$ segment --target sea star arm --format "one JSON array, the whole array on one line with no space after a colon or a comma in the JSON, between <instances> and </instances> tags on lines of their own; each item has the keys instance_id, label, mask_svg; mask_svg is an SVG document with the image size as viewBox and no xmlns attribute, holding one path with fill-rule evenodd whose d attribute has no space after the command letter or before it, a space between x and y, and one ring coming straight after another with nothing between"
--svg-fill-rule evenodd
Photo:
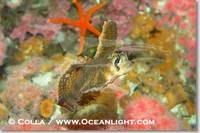
<instances>
[{"instance_id":1,"label":"sea star arm","mask_svg":"<svg viewBox=\"0 0 200 133\"><path fill-rule=\"evenodd\" d=\"M77 9L79 17L82 18L83 16L83 10L81 5L79 1L80 0L73 0L73 2L75 5Z\"/></svg>"},{"instance_id":2,"label":"sea star arm","mask_svg":"<svg viewBox=\"0 0 200 133\"><path fill-rule=\"evenodd\" d=\"M80 26L78 21L73 20L66 18L52 18L48 19L49 24L50 23L61 24L65 23L63 24L68 24L73 26L78 27Z\"/></svg>"},{"instance_id":3,"label":"sea star arm","mask_svg":"<svg viewBox=\"0 0 200 133\"><path fill-rule=\"evenodd\" d=\"M83 52L84 44L85 40L84 40L85 38L86 30L88 30L93 33L97 36L101 35L100 34L100 33L92 24L91 25L89 21L91 16L92 16L94 12L103 7L106 3L107 2L103 2L91 8L85 13L84 13L81 5L79 1L80 0L73 0L73 2L75 5L77 9L79 17L79 20L74 20L67 18L52 18L48 19L48 22L58 24L66 24L71 25L75 27L79 27L80 29L80 45L79 54Z\"/></svg>"},{"instance_id":4,"label":"sea star arm","mask_svg":"<svg viewBox=\"0 0 200 133\"><path fill-rule=\"evenodd\" d=\"M88 25L87 26L88 30L95 34L96 36L100 36L101 33L92 25L90 24Z\"/></svg>"},{"instance_id":5,"label":"sea star arm","mask_svg":"<svg viewBox=\"0 0 200 133\"><path fill-rule=\"evenodd\" d=\"M93 13L103 7L106 3L107 2L102 2L90 8L86 13L86 18L89 19L93 14Z\"/></svg>"}]
</instances>

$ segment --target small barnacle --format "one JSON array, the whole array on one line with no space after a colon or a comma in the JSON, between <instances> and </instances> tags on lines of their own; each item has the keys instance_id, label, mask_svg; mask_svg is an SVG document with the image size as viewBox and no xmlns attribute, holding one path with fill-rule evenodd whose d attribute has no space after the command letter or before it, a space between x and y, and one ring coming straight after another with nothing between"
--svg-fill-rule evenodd
<instances>
[{"instance_id":1,"label":"small barnacle","mask_svg":"<svg viewBox=\"0 0 200 133\"><path fill-rule=\"evenodd\" d=\"M40 115L45 118L47 118L51 117L55 110L54 101L50 99L46 99L42 101L40 105Z\"/></svg>"}]
</instances>

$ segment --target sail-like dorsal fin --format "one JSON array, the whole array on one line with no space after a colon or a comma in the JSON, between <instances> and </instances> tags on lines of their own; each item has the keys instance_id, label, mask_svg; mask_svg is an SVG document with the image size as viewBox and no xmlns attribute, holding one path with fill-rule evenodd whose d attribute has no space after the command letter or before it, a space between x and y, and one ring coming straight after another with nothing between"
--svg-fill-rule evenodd
<instances>
[{"instance_id":1,"label":"sail-like dorsal fin","mask_svg":"<svg viewBox=\"0 0 200 133\"><path fill-rule=\"evenodd\" d=\"M112 53L116 46L117 32L117 26L115 22L110 20L106 21L104 23L102 32L99 38L99 43L95 57L97 58L101 56L105 56L109 54L110 53Z\"/></svg>"}]
</instances>

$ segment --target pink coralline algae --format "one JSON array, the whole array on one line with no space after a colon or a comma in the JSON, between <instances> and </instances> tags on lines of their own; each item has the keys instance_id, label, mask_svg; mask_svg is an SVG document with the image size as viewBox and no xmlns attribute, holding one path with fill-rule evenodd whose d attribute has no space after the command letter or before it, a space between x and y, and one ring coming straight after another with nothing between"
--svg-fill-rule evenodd
<instances>
[{"instance_id":1,"label":"pink coralline algae","mask_svg":"<svg viewBox=\"0 0 200 133\"><path fill-rule=\"evenodd\" d=\"M11 36L13 39L18 38L19 38L21 42L22 41L26 38L26 33L29 32L34 35L38 34L39 33L45 36L48 40L52 40L53 38L58 32L61 26L57 25L55 25L47 23L45 18L41 18L33 16L26 15L21 18L21 23L12 31Z\"/></svg>"},{"instance_id":2,"label":"pink coralline algae","mask_svg":"<svg viewBox=\"0 0 200 133\"><path fill-rule=\"evenodd\" d=\"M3 61L5 57L6 47L4 39L4 36L2 32L1 31L0 29L0 65L4 64L3 63Z\"/></svg>"},{"instance_id":3,"label":"pink coralline algae","mask_svg":"<svg viewBox=\"0 0 200 133\"><path fill-rule=\"evenodd\" d=\"M124 13L128 14L126 15L131 15L135 14L134 10L133 9L134 5L133 2L132 2L128 0L124 0L123 2L120 0L113 0L113 6L118 10L122 10L120 11L124 10Z\"/></svg>"},{"instance_id":4,"label":"pink coralline algae","mask_svg":"<svg viewBox=\"0 0 200 133\"><path fill-rule=\"evenodd\" d=\"M145 120L143 119L150 120L154 120L155 122L155 124L153 125L149 124L149 125L142 124L130 125L126 125L125 128L127 130L176 130L180 129L178 120L167 112L165 108L158 100L148 97L145 96L137 99L132 103L129 104L126 108L124 114L124 118L128 120Z\"/></svg>"},{"instance_id":5,"label":"pink coralline algae","mask_svg":"<svg viewBox=\"0 0 200 133\"><path fill-rule=\"evenodd\" d=\"M179 34L178 39L178 43L185 48L187 52L184 56L184 59L188 60L190 62L190 66L188 67L194 68L196 65L196 37L195 39L196 31L196 23L197 17L196 10L196 0L168 0L165 5L161 10L162 15L165 15L160 20L159 25L167 25L171 27L177 26Z\"/></svg>"},{"instance_id":6,"label":"pink coralline algae","mask_svg":"<svg viewBox=\"0 0 200 133\"><path fill-rule=\"evenodd\" d=\"M49 23L46 22L47 18L37 17L39 16L28 15L23 16L22 17L19 25L12 31L11 36L13 39L18 38L22 41L25 39L27 31L34 35L38 34L39 33L46 37L49 41L51 41L59 31L61 27L61 25L57 25ZM68 15L66 14L70 8L70 2L65 0L55 0L53 4L54 5L53 8L50 9L49 16L47 17L62 17Z\"/></svg>"},{"instance_id":7,"label":"pink coralline algae","mask_svg":"<svg viewBox=\"0 0 200 133\"><path fill-rule=\"evenodd\" d=\"M44 66L49 63L51 62L45 58L38 57L34 57L29 60L26 61L21 64L11 66L7 67L6 71L7 73L6 81L4 81L4 87L5 89L1 92L0 97L0 98L3 103L3 104L10 105L11 109L10 111L14 113L18 113L18 116L21 115L20 117L25 117L31 118L38 114L40 102L43 100L43 96L45 96L54 100L57 98L56 84L54 85L51 84L48 88L39 85L34 82L33 81L32 77L40 73L44 73ZM30 110L27 114L26 113L27 110ZM54 81L52 80L52 82L56 82Z\"/></svg>"},{"instance_id":8,"label":"pink coralline algae","mask_svg":"<svg viewBox=\"0 0 200 133\"><path fill-rule=\"evenodd\" d=\"M136 15L136 6L133 1L125 0L121 1L123 0L113 0L111 4L112 5L108 7L108 10L109 18L117 22L118 27L119 29L118 28L118 33L119 39L121 39L125 37L128 33L130 33L132 24L131 22L132 18Z\"/></svg>"},{"instance_id":9,"label":"pink coralline algae","mask_svg":"<svg viewBox=\"0 0 200 133\"><path fill-rule=\"evenodd\" d=\"M165 16L160 21L161 24L166 24L166 23L170 25L171 26L177 25L178 27L181 26L185 27L186 25L184 26L182 25L186 24L186 21L182 21L186 19L190 21L189 22L187 25L187 29L188 28L190 28L190 26L189 24L190 22L195 29L196 27L196 1L194 0L168 0L165 5L164 8L161 9L161 13ZM177 14L174 14L175 13Z\"/></svg>"},{"instance_id":10,"label":"pink coralline algae","mask_svg":"<svg viewBox=\"0 0 200 133\"><path fill-rule=\"evenodd\" d=\"M3 103L6 104L10 104L12 108L15 113L24 113L25 109L31 109L29 115L38 113L37 112L39 107L38 107L43 94L41 87L38 86L30 81L28 77L30 77L37 72L39 72L40 67L42 63L45 61L40 58L35 57L30 60L27 61L22 64L13 66L11 66L8 68L6 70L8 74L7 79L5 82L5 88L1 94L0 97Z\"/></svg>"},{"instance_id":11,"label":"pink coralline algae","mask_svg":"<svg viewBox=\"0 0 200 133\"><path fill-rule=\"evenodd\" d=\"M29 104L30 106L32 111L29 113L36 113L37 111L38 106L39 102L41 99L42 92L41 92L40 88L39 88L33 84L27 81L7 81L6 84L6 90L2 92L0 96L2 100L3 103L7 104L11 104L12 107L14 112L17 113L23 113L28 106Z\"/></svg>"},{"instance_id":12,"label":"pink coralline algae","mask_svg":"<svg viewBox=\"0 0 200 133\"><path fill-rule=\"evenodd\" d=\"M32 75L37 72L39 72L40 68L44 61L43 58L35 57L27 61L20 65L12 66L7 69L8 75L9 73L8 80L14 81L21 80L23 80L25 76L26 77L27 77Z\"/></svg>"}]
</instances>

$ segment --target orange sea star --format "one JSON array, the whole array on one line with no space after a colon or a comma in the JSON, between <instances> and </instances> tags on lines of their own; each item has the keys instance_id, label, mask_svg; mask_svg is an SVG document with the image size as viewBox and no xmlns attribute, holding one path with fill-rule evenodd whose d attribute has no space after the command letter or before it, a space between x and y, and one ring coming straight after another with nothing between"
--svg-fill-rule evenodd
<instances>
[{"instance_id":1,"label":"orange sea star","mask_svg":"<svg viewBox=\"0 0 200 133\"><path fill-rule=\"evenodd\" d=\"M88 9L84 14L83 9L79 1L80 0L73 0L73 2L75 5L77 9L79 17L79 20L74 20L67 18L52 18L48 19L48 22L59 24L68 24L79 28L80 30L80 46L79 53L80 55L83 51L84 47L84 42L85 38L86 30L88 30L93 33L97 36L101 35L100 34L100 30L99 32L90 22L90 19L94 12L101 8L105 5L105 2L100 3L94 6L89 9Z\"/></svg>"}]
</instances>

